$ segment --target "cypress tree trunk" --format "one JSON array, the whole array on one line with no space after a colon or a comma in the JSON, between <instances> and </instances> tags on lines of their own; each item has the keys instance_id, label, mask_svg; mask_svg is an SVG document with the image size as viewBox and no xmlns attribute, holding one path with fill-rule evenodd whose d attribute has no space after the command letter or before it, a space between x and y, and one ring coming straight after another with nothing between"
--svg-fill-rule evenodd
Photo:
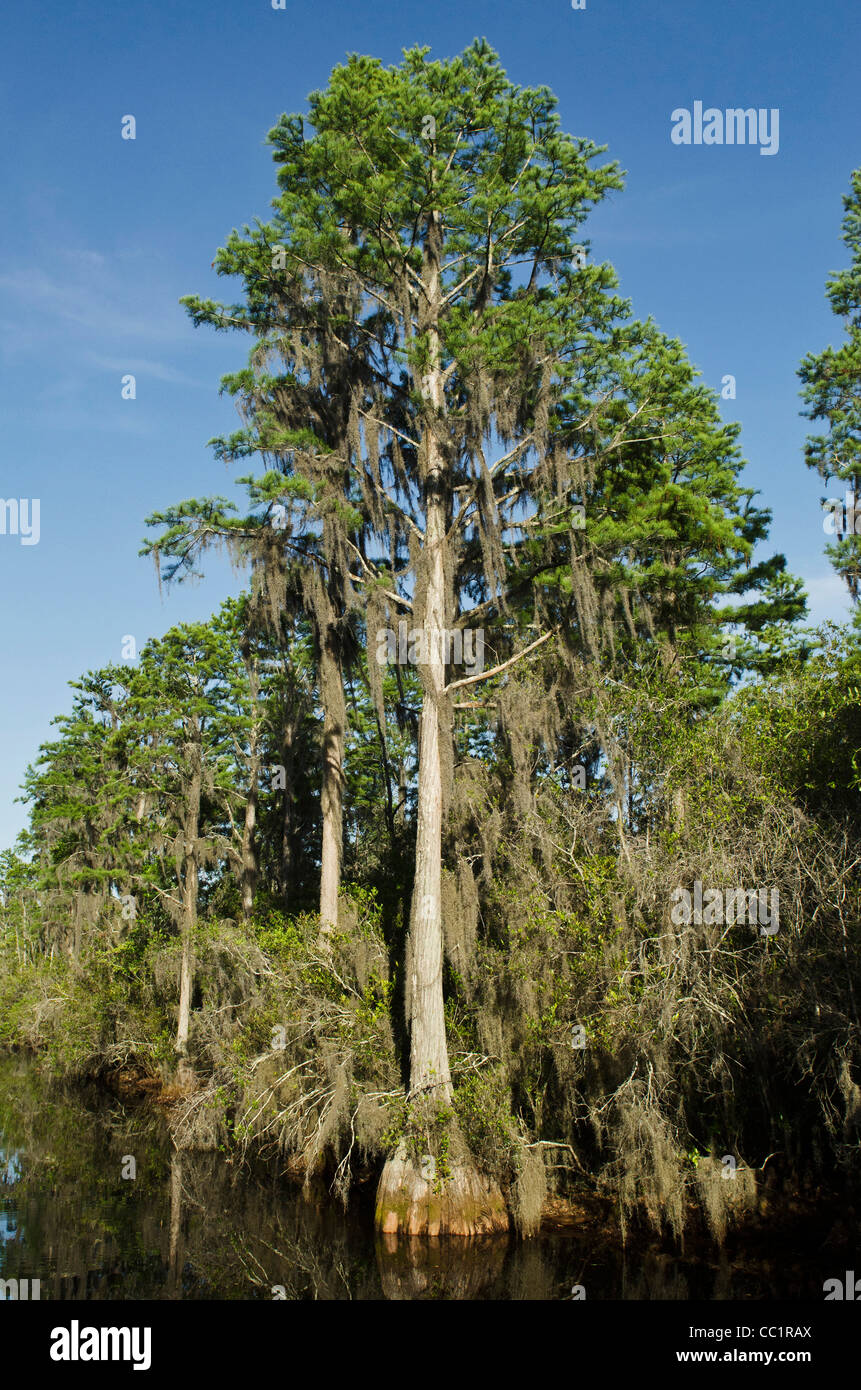
<instances>
[{"instance_id":1,"label":"cypress tree trunk","mask_svg":"<svg viewBox=\"0 0 861 1390\"><path fill-rule=\"evenodd\" d=\"M411 1025L410 1096L412 1116L419 1130L435 1133L441 1119L450 1140L445 1164L434 1155L415 1153L404 1141L385 1163L377 1196L376 1225L385 1234L471 1236L508 1228L506 1205L498 1186L478 1173L453 1120L450 1108L452 1089L445 1031L441 883L443 785L440 726L445 683L444 639L446 626L445 548L450 481L447 462L437 434L445 405L439 349L440 271L442 241L439 214L430 215L425 248L425 273L430 369L423 383L429 412L425 422L426 456L425 506L424 689L420 732L416 855L407 974L407 1014Z\"/></svg>"},{"instance_id":2,"label":"cypress tree trunk","mask_svg":"<svg viewBox=\"0 0 861 1390\"><path fill-rule=\"evenodd\" d=\"M251 713L249 737L249 786L245 809L241 857L241 893L243 917L245 922L249 922L253 910L254 896L258 875L258 865L255 835L259 790L260 744L259 681L257 665L250 652L250 645L246 637L242 644L242 656L246 671L251 703Z\"/></svg>"},{"instance_id":3,"label":"cypress tree trunk","mask_svg":"<svg viewBox=\"0 0 861 1390\"><path fill-rule=\"evenodd\" d=\"M251 776L244 817L242 850L242 876L241 889L243 918L247 923L250 919L253 911L254 895L258 873L258 868L255 841L256 818L258 797L259 760L255 750L251 760Z\"/></svg>"},{"instance_id":4,"label":"cypress tree trunk","mask_svg":"<svg viewBox=\"0 0 861 1390\"><path fill-rule=\"evenodd\" d=\"M321 798L322 820L321 882L320 893L321 940L328 941L332 931L337 927L343 816L342 803L342 773L343 737L331 721L327 721L324 730L323 761L323 776Z\"/></svg>"},{"instance_id":5,"label":"cypress tree trunk","mask_svg":"<svg viewBox=\"0 0 861 1390\"><path fill-rule=\"evenodd\" d=\"M294 744L295 732L293 723L289 722L285 728L282 744L282 764L284 768L284 784L281 814L280 852L281 868L281 890L284 898L289 900L292 887L293 866L292 859L292 803L294 776Z\"/></svg>"},{"instance_id":6,"label":"cypress tree trunk","mask_svg":"<svg viewBox=\"0 0 861 1390\"><path fill-rule=\"evenodd\" d=\"M343 831L343 756L345 713L341 665L336 653L333 623L326 623L320 644L320 680L324 719L321 799L322 829L320 905L320 944L327 948L332 931L337 927Z\"/></svg>"},{"instance_id":7,"label":"cypress tree trunk","mask_svg":"<svg viewBox=\"0 0 861 1390\"><path fill-rule=\"evenodd\" d=\"M183 888L183 907L181 925L181 949L180 990L177 1035L175 1049L178 1060L177 1075L181 1085L189 1084L193 1078L187 1055L192 987L192 954L193 934L197 916L198 888L198 872L196 844L199 832L201 789L201 751L199 745L195 745L184 829Z\"/></svg>"},{"instance_id":8,"label":"cypress tree trunk","mask_svg":"<svg viewBox=\"0 0 861 1390\"><path fill-rule=\"evenodd\" d=\"M413 1093L432 1092L439 1105L451 1099L450 1075L445 1032L442 979L443 949L441 909L442 773L440 738L440 719L445 673L442 657L442 641L445 624L445 599L443 553L445 522L441 461L432 443L428 482L426 543L428 571L424 625L427 662L420 732L416 855L411 928L411 959L408 985L411 1016L411 1049L410 1086Z\"/></svg>"},{"instance_id":9,"label":"cypress tree trunk","mask_svg":"<svg viewBox=\"0 0 861 1390\"><path fill-rule=\"evenodd\" d=\"M678 647L676 637L675 625L672 621L669 630L662 635L659 644L659 652L667 686L674 684L678 677ZM680 835L685 833L687 818L687 799L683 785L678 785L673 789L671 805L669 809L668 820L675 832ZM671 593L667 600L672 615L676 603L675 595Z\"/></svg>"},{"instance_id":10,"label":"cypress tree trunk","mask_svg":"<svg viewBox=\"0 0 861 1390\"><path fill-rule=\"evenodd\" d=\"M70 953L76 961L80 956L81 948L82 931L81 933L82 906L85 890L75 895L73 920L74 924L73 937Z\"/></svg>"},{"instance_id":11,"label":"cypress tree trunk","mask_svg":"<svg viewBox=\"0 0 861 1390\"><path fill-rule=\"evenodd\" d=\"M181 1083L188 1079L190 1072L187 1061L187 1047L189 1030L192 981L191 954L193 925L196 920L197 888L197 871L193 855L186 853L183 874L184 882L181 944L180 989L177 1034L175 1049L178 1060L178 1073Z\"/></svg>"},{"instance_id":12,"label":"cypress tree trunk","mask_svg":"<svg viewBox=\"0 0 861 1390\"><path fill-rule=\"evenodd\" d=\"M407 788L407 782L406 767L403 759L400 759L398 766L398 800L395 815L395 820L397 824L401 825L405 822L406 816Z\"/></svg>"}]
</instances>

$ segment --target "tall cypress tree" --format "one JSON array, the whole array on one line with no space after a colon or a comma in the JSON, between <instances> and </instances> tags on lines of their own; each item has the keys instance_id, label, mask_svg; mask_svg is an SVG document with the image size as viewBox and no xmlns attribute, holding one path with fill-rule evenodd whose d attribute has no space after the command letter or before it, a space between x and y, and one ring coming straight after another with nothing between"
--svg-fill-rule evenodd
<instances>
[{"instance_id":1,"label":"tall cypress tree","mask_svg":"<svg viewBox=\"0 0 861 1390\"><path fill-rule=\"evenodd\" d=\"M369 370L350 399L351 462L376 554L358 558L373 571L365 590L368 640L408 609L424 639L422 711L419 738L416 856L406 974L412 1130L429 1134L452 1096L444 1017L441 880L443 820L451 769L451 695L446 648L451 629L469 623L470 595L457 572L463 539L477 541L484 555L483 582L494 603L503 603L509 571L498 508L507 484L530 497L518 479L528 469L545 486L567 466L550 430L551 411L566 376L565 355L591 354L620 307L607 292L613 276L607 267L583 267L576 231L589 206L620 182L615 167L592 168L597 148L561 135L550 93L515 89L486 45L477 42L459 60L429 64L425 50L411 50L397 69L360 57L333 72L328 91L312 95L309 138L300 120L285 117L270 135L281 170L275 229L289 265L309 265L355 285ZM391 1157L382 1176L377 1217L383 1231L472 1232L506 1223L501 1194L480 1179L454 1132L443 1191L436 1192L406 1143ZM538 644L533 641L514 654L516 661ZM573 320L581 327L578 342L568 329Z\"/></svg>"},{"instance_id":2,"label":"tall cypress tree","mask_svg":"<svg viewBox=\"0 0 861 1390\"><path fill-rule=\"evenodd\" d=\"M720 616L707 617L716 594L742 591L742 573L768 519L735 480L741 463L708 393L695 387L679 346L629 319L610 266L591 263L579 230L590 208L622 183L616 165L597 166L598 147L561 133L552 93L512 85L487 44L477 41L457 60L430 63L426 49L411 49L397 68L358 56L333 71L327 90L311 94L309 120L284 116L271 133L281 190L271 223L232 237L218 265L244 277L247 304L231 308L190 300L194 319L257 334L251 369L235 381L254 427L227 442L225 454L270 453L279 467L249 482L261 503L298 508L313 545L306 553L333 585L310 601L331 628L324 604L360 605L369 644L407 612L422 639L415 866L404 984L410 1037L408 1137L390 1157L381 1180L376 1220L384 1231L468 1233L507 1224L501 1193L479 1176L449 1116L452 1089L443 994L442 847L453 762L452 711L468 687L496 680L502 692L535 651L554 652L562 667L598 661L617 628L636 636L661 630L671 666L680 643L702 642L707 660ZM494 643L490 669L463 674L453 669L451 635L486 624ZM427 1179L415 1145L438 1131L443 1116L450 1135L445 1182ZM371 658L366 665L378 702L383 686ZM509 700L504 716L513 728L523 716Z\"/></svg>"}]
</instances>

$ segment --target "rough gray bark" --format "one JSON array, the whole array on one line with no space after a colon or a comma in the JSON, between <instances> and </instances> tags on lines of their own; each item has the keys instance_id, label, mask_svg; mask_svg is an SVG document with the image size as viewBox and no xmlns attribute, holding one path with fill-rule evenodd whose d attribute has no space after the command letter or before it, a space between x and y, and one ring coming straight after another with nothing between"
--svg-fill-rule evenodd
<instances>
[{"instance_id":1,"label":"rough gray bark","mask_svg":"<svg viewBox=\"0 0 861 1390\"><path fill-rule=\"evenodd\" d=\"M421 614L427 664L422 667L424 688L420 729L416 855L408 959L407 1012L410 1023L410 1098L414 1113L434 1117L449 1106L452 1094L444 1015L442 900L441 890L443 790L441 728L445 687L444 636L447 624L445 566L446 527L451 485L447 459L439 437L446 405L440 359L439 325L442 236L438 213L429 217L424 255L425 307L422 324L429 341L429 368L422 385L426 406L424 425L425 475L424 601ZM385 1164L377 1195L376 1225L383 1234L472 1236L507 1229L510 1220L500 1188L477 1172L452 1121L448 1121L455 1146L448 1176L426 1179L417 1158L402 1143Z\"/></svg>"},{"instance_id":2,"label":"rough gray bark","mask_svg":"<svg viewBox=\"0 0 861 1390\"><path fill-rule=\"evenodd\" d=\"M243 917L246 922L250 920L253 910L255 889L258 875L258 868L255 839L256 820L258 796L259 761L256 751L251 760L249 789L246 798L242 845L241 892Z\"/></svg>"},{"instance_id":3,"label":"rough gray bark","mask_svg":"<svg viewBox=\"0 0 861 1390\"><path fill-rule=\"evenodd\" d=\"M288 899L292 886L293 863L292 858L292 805L295 764L295 729L293 723L288 723L284 730L282 742L282 762L285 782L281 810L281 845L280 849L281 869L281 889L284 896Z\"/></svg>"},{"instance_id":4,"label":"rough gray bark","mask_svg":"<svg viewBox=\"0 0 861 1390\"><path fill-rule=\"evenodd\" d=\"M255 833L259 792L260 746L259 680L256 661L251 657L246 646L243 652L243 660L246 670L251 701L251 711L248 766L249 784L245 807L241 855L241 895L243 918L247 923L253 913L254 897L258 875L258 864Z\"/></svg>"},{"instance_id":5,"label":"rough gray bark","mask_svg":"<svg viewBox=\"0 0 861 1390\"><path fill-rule=\"evenodd\" d=\"M179 1009L175 1050L178 1060L178 1076L181 1085L191 1080L191 1071L187 1059L192 983L192 964L193 934L196 923L199 886L197 844L199 829L202 776L200 743L196 742L191 745L191 774L189 779L185 814L182 876L183 880L183 908L181 922L181 956Z\"/></svg>"},{"instance_id":6,"label":"rough gray bark","mask_svg":"<svg viewBox=\"0 0 861 1390\"><path fill-rule=\"evenodd\" d=\"M437 1237L441 1235L471 1237L494 1234L509 1229L509 1216L501 1193L494 1181L479 1173L470 1160L451 1164L451 1175L443 1181L426 1179L414 1157L401 1145L385 1166L377 1193L376 1227L384 1235Z\"/></svg>"},{"instance_id":7,"label":"rough gray bark","mask_svg":"<svg viewBox=\"0 0 861 1390\"><path fill-rule=\"evenodd\" d=\"M320 643L320 683L324 722L323 735L321 801L322 827L320 902L320 943L325 947L337 926L343 837L343 756L346 713L343 689L343 674L337 651L334 620L323 626Z\"/></svg>"},{"instance_id":8,"label":"rough gray bark","mask_svg":"<svg viewBox=\"0 0 861 1390\"><path fill-rule=\"evenodd\" d=\"M440 1105L451 1098L450 1074L445 1032L442 978L443 946L441 910L442 770L440 740L440 720L445 674L440 640L445 626L445 591L443 553L445 534L442 464L437 447L430 445L426 547L428 573L424 623L429 660L424 672L425 685L420 730L416 856L412 911L409 992L411 1027L410 1089L413 1094L432 1091Z\"/></svg>"}]
</instances>

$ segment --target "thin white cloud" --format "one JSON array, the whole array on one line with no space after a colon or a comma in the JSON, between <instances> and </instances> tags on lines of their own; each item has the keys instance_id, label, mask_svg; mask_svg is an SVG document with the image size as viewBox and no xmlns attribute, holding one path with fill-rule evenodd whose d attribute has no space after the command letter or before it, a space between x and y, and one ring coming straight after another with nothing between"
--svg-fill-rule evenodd
<instances>
[{"instance_id":1,"label":"thin white cloud","mask_svg":"<svg viewBox=\"0 0 861 1390\"><path fill-rule=\"evenodd\" d=\"M152 288L144 289L139 282L130 283L105 274L103 268L88 262L78 266L78 274L62 280L40 268L20 268L0 274L0 289L11 301L6 310L8 318L14 305L25 332L38 328L46 337L68 336L68 325L74 325L103 340L179 342L188 339L187 321L181 307L166 296L155 312L138 301L143 297L152 305Z\"/></svg>"},{"instance_id":2,"label":"thin white cloud","mask_svg":"<svg viewBox=\"0 0 861 1390\"><path fill-rule=\"evenodd\" d=\"M851 615L851 604L845 582L833 571L810 577L804 577L803 582L808 595L809 617L807 621L809 625L816 625L827 620L839 623L845 623Z\"/></svg>"},{"instance_id":3,"label":"thin white cloud","mask_svg":"<svg viewBox=\"0 0 861 1390\"><path fill-rule=\"evenodd\" d=\"M204 389L211 389L211 383L198 380L167 364L144 358L111 358L89 353L86 360L99 370L121 374L131 373L137 376L148 377L173 384L197 387Z\"/></svg>"},{"instance_id":4,"label":"thin white cloud","mask_svg":"<svg viewBox=\"0 0 861 1390\"><path fill-rule=\"evenodd\" d=\"M102 267L106 262L106 258L102 253L86 249L67 249L62 253L69 259L74 262L89 266Z\"/></svg>"}]
</instances>

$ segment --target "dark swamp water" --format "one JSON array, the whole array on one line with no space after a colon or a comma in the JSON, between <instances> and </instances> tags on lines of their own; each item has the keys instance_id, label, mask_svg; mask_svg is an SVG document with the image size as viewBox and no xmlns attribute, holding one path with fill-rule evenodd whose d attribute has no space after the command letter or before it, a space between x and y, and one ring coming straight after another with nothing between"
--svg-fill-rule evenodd
<instances>
[{"instance_id":1,"label":"dark swamp water","mask_svg":"<svg viewBox=\"0 0 861 1390\"><path fill-rule=\"evenodd\" d=\"M459 1242L385 1244L374 1235L370 1192L346 1215L324 1190L310 1199L293 1183L264 1167L239 1168L224 1155L173 1151L161 1114L154 1107L124 1102L100 1091L74 1092L47 1086L30 1061L0 1058L0 1279L39 1279L41 1300L234 1299L342 1300L409 1299L566 1300L580 1284L587 1299L822 1299L822 1280L842 1271L854 1241L853 1221L808 1223L800 1234L738 1239L721 1256L709 1248L682 1256L671 1246L624 1245L618 1231L543 1235L527 1243L505 1238L470 1246ZM121 1176L129 1154L137 1163L134 1180Z\"/></svg>"}]
</instances>

